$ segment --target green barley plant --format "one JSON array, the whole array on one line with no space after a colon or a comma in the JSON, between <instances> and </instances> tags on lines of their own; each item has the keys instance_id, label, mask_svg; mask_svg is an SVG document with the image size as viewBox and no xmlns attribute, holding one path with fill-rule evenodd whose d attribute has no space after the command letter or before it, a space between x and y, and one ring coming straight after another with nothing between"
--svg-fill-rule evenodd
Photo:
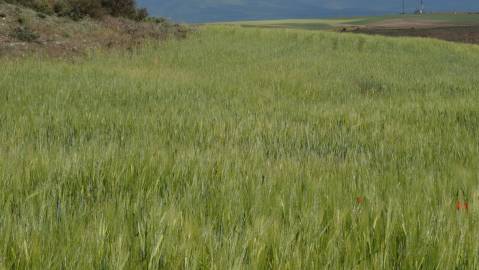
<instances>
[{"instance_id":1,"label":"green barley plant","mask_svg":"<svg viewBox=\"0 0 479 270\"><path fill-rule=\"evenodd\" d=\"M285 29L258 29L233 26L206 26L184 40L145 45L130 52L91 52L86 58L52 59L36 56L19 59L1 59L0 86L0 269L479 269L479 47L427 39L391 38ZM468 209L455 207L458 201L468 203Z\"/></svg>"}]
</instances>

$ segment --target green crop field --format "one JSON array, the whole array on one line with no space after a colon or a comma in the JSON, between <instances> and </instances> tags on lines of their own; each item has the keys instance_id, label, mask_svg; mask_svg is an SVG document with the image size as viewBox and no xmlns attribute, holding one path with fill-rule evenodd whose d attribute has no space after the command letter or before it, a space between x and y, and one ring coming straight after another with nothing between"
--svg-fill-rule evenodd
<instances>
[{"instance_id":1,"label":"green crop field","mask_svg":"<svg viewBox=\"0 0 479 270\"><path fill-rule=\"evenodd\" d=\"M130 52L93 52L84 58L62 59L35 57L1 59L0 86L0 269L479 269L479 46L458 44L426 39L394 38L297 30L243 28L236 26L208 26L201 28L185 40L152 44Z\"/></svg>"}]
</instances>

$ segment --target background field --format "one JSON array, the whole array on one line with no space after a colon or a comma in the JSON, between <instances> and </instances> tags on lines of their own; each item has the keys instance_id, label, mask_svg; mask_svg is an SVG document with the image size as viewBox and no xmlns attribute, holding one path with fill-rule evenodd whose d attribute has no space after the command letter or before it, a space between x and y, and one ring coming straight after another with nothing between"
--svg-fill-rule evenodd
<instances>
[{"instance_id":1,"label":"background field","mask_svg":"<svg viewBox=\"0 0 479 270\"><path fill-rule=\"evenodd\" d=\"M424 22L436 23L439 26L443 25L452 26L479 26L479 14L473 14L459 13L457 14L437 13L435 14L412 15L414 14L398 15L375 16L365 17L358 17L334 19L299 19L279 20L247 21L233 22L227 23L249 27L278 28L286 28L310 30L331 30L346 27L356 26L358 27L377 26L389 21L406 21L411 23L411 27ZM388 27L393 28L394 24Z\"/></svg>"},{"instance_id":2,"label":"background field","mask_svg":"<svg viewBox=\"0 0 479 270\"><path fill-rule=\"evenodd\" d=\"M233 22L227 24L241 25L242 27L265 28L299 29L308 30L322 30L342 32L399 37L409 36L414 37L432 38L463 43L479 44L479 14L469 13L438 13L434 14L412 15L411 14L367 17L362 17L339 19L318 19L284 20L255 21Z\"/></svg>"},{"instance_id":3,"label":"background field","mask_svg":"<svg viewBox=\"0 0 479 270\"><path fill-rule=\"evenodd\" d=\"M298 30L247 29L235 26L207 26L183 41L172 41L124 53L91 53L88 57L69 60L32 58L3 60L0 75L0 268L35 269L132 269L136 268L167 269L412 269L477 269L479 245L479 91L479 47L432 40L402 39ZM455 210L456 201L469 202L469 210Z\"/></svg>"}]
</instances>

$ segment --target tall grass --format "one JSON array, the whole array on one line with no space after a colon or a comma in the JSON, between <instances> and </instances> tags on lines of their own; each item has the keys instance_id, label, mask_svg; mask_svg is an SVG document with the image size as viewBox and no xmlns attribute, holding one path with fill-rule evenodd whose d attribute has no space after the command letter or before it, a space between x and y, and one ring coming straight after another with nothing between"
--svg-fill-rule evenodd
<instances>
[{"instance_id":1,"label":"tall grass","mask_svg":"<svg viewBox=\"0 0 479 270\"><path fill-rule=\"evenodd\" d=\"M0 75L0 268L35 269L398 269L422 268L426 269L479 268L479 232L479 47L430 40L381 38L357 35L287 30L265 30L215 26L202 29L187 40L148 46L131 53L95 53L85 59L61 60L36 58L3 60ZM469 202L469 210L455 210L456 201Z\"/></svg>"}]
</instances>

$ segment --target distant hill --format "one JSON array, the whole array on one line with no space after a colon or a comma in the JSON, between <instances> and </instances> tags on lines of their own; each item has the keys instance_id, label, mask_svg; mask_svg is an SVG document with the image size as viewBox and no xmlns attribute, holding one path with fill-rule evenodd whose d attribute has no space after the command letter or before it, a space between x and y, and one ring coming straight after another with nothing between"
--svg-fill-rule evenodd
<instances>
[{"instance_id":1,"label":"distant hill","mask_svg":"<svg viewBox=\"0 0 479 270\"><path fill-rule=\"evenodd\" d=\"M227 21L262 19L314 18L323 17L342 17L378 15L400 13L402 5L400 0L394 1L372 0L368 1L346 0L337 0L333 1L325 0L209 0L137 0L140 6L147 7L151 14L160 16L164 16L180 22L204 22ZM459 1L443 0L425 0L427 12L432 11L464 11L479 10L479 1L475 0L463 0ZM413 12L416 8L417 0L406 0L406 7L408 12Z\"/></svg>"},{"instance_id":2,"label":"distant hill","mask_svg":"<svg viewBox=\"0 0 479 270\"><path fill-rule=\"evenodd\" d=\"M346 17L353 16L378 15L392 11L385 9L380 10L368 9L336 9L326 8L319 3L303 1L302 3L287 1L282 1L279 3L273 3L266 1L249 1L234 3L226 3L198 2L194 0L188 1L167 1L155 2L147 0L139 0L139 4L148 8L153 15L159 15L167 17L180 22L211 22L262 19L274 19L330 17L335 17L342 16Z\"/></svg>"}]
</instances>

